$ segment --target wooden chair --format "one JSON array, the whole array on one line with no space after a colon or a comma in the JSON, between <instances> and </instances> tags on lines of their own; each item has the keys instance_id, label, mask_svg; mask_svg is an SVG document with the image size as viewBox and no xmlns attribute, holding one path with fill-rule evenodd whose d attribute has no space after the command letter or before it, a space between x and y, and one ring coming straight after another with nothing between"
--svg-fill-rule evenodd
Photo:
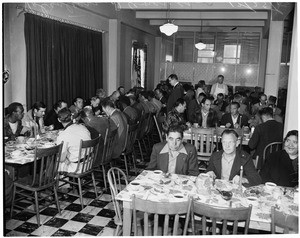
<instances>
[{"instance_id":1,"label":"wooden chair","mask_svg":"<svg viewBox=\"0 0 300 238\"><path fill-rule=\"evenodd\" d=\"M233 223L233 227L232 234L237 234L238 222L244 222L244 234L248 233L249 226L251 213L252 209L252 204L248 207L244 208L224 208L211 206L200 202L193 201L191 210L192 230L193 236L196 233L195 228L195 215L201 217L201 225L202 235L207 235L207 231L208 225L211 221L211 229L212 235L217 235L217 227L220 223L222 229L221 232L225 236L228 232L228 222ZM196 234L199 235L201 234Z\"/></svg>"},{"instance_id":2,"label":"wooden chair","mask_svg":"<svg viewBox=\"0 0 300 238\"><path fill-rule=\"evenodd\" d=\"M290 233L290 231L294 233L298 233L299 229L298 223L299 219L298 216L290 215L287 214L283 212L277 211L273 205L271 208L271 228L272 234L275 234L276 232L276 227L280 227L284 229L283 233L288 234Z\"/></svg>"},{"instance_id":3,"label":"wooden chair","mask_svg":"<svg viewBox=\"0 0 300 238\"><path fill-rule=\"evenodd\" d=\"M46 199L54 194L57 208L60 215L60 209L59 202L57 194L58 176L58 172L59 162L61 154L63 143L62 144L53 147L47 148L35 148L35 155L33 165L33 171L31 181L27 183L24 183L18 180L14 182L13 191L13 196L11 206L11 217L13 214L13 208L16 207L23 208L14 203L25 198L25 199L29 200L34 204L37 221L38 226L40 226L40 206L39 202ZM47 190L53 190L53 192L49 194L42 196L41 192ZM16 199L16 195L18 195L18 199Z\"/></svg>"},{"instance_id":4,"label":"wooden chair","mask_svg":"<svg viewBox=\"0 0 300 238\"><path fill-rule=\"evenodd\" d=\"M163 142L164 141L162 133L161 122L159 125L158 120L156 116L153 116L153 118L157 131L160 141L161 142Z\"/></svg>"},{"instance_id":5,"label":"wooden chair","mask_svg":"<svg viewBox=\"0 0 300 238\"><path fill-rule=\"evenodd\" d=\"M263 154L263 158L262 165L263 165L268 155L274 152L281 150L282 148L283 143L281 142L271 142L273 143L269 143L264 149Z\"/></svg>"},{"instance_id":6,"label":"wooden chair","mask_svg":"<svg viewBox=\"0 0 300 238\"><path fill-rule=\"evenodd\" d=\"M94 188L95 195L96 199L98 197L97 190L94 173L94 169L93 166L97 157L98 153L98 149L100 142L101 135L96 138L91 140L82 141L84 140L80 141L79 153L78 158L77 167L75 171L70 173L65 173L59 180L63 182L61 186L62 186L67 183L71 184L73 188L74 186L78 186L78 190L82 209L84 208L82 187L91 182L91 180L87 179L88 180L83 180L83 178L87 178L87 176L91 175ZM102 142L103 144L103 139Z\"/></svg>"},{"instance_id":7,"label":"wooden chair","mask_svg":"<svg viewBox=\"0 0 300 238\"><path fill-rule=\"evenodd\" d=\"M163 216L163 235L169 235L169 225L171 225L170 218L174 218L172 228L172 235L176 236L178 231L179 225L179 216L185 215L185 223L183 233L183 235L186 235L188 226L190 213L191 203L192 199L190 198L186 201L176 202L172 203L168 202L155 202L138 198L133 195L132 205L133 209L133 218L134 232L134 236L140 235L149 236L153 235L154 236L161 235L158 233L159 227L159 216ZM137 212L142 212L144 215L143 224L144 222L143 229L143 233L138 235L138 222L137 218L138 216ZM153 233L149 228L149 215L154 216L153 229Z\"/></svg>"},{"instance_id":8,"label":"wooden chair","mask_svg":"<svg viewBox=\"0 0 300 238\"><path fill-rule=\"evenodd\" d=\"M126 170L126 174L128 177L128 170L127 157L130 156L131 156L132 159L135 172L135 174L137 174L136 165L136 158L134 148L134 143L135 143L138 130L139 122L135 123L137 124L129 125L127 125L127 134L125 144L123 151L121 155L124 157L124 161Z\"/></svg>"},{"instance_id":9,"label":"wooden chair","mask_svg":"<svg viewBox=\"0 0 300 238\"><path fill-rule=\"evenodd\" d=\"M111 193L112 201L114 205L115 211L114 223L118 226L114 232L114 236L118 236L122 234L123 219L122 216L122 206L119 201L115 199L117 194L125 188L128 184L127 178L125 174L121 169L115 167L111 167L113 168L110 168L107 174L109 184Z\"/></svg>"},{"instance_id":10,"label":"wooden chair","mask_svg":"<svg viewBox=\"0 0 300 238\"><path fill-rule=\"evenodd\" d=\"M193 128L192 126L191 133L191 143L196 147L197 153L198 161L200 165L199 170L205 171L207 167L210 157L211 156L213 152L215 147L214 143L214 139L215 133L214 128Z\"/></svg>"},{"instance_id":11,"label":"wooden chair","mask_svg":"<svg viewBox=\"0 0 300 238\"><path fill-rule=\"evenodd\" d=\"M145 153L146 156L148 154L148 150L144 140L143 140L146 134L149 122L150 116L151 118L151 113L144 113L146 114L142 115L139 128L138 131L136 140L138 144L139 150L139 152L141 156L142 161L144 161L144 153L142 147L142 142L144 147Z\"/></svg>"},{"instance_id":12,"label":"wooden chair","mask_svg":"<svg viewBox=\"0 0 300 238\"><path fill-rule=\"evenodd\" d=\"M115 140L117 136L117 129L118 131L117 127L115 130L111 130L107 129L105 134L103 146L99 151L97 158L95 161L93 168L94 168L95 172L102 172L103 179L104 183L105 191L107 190L106 169L107 165L111 165L112 159L112 152L113 154Z\"/></svg>"}]
</instances>

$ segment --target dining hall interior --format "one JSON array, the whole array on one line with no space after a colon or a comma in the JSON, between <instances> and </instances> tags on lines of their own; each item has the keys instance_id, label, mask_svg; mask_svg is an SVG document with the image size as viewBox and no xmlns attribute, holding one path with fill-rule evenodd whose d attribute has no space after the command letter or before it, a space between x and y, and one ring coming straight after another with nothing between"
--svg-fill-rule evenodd
<instances>
[{"instance_id":1,"label":"dining hall interior","mask_svg":"<svg viewBox=\"0 0 300 238\"><path fill-rule=\"evenodd\" d=\"M3 225L2 236L119 236L249 234L299 233L298 144L298 91L297 2L217 2L213 1L179 2L99 2L94 2L2 3L3 101Z\"/></svg>"}]
</instances>

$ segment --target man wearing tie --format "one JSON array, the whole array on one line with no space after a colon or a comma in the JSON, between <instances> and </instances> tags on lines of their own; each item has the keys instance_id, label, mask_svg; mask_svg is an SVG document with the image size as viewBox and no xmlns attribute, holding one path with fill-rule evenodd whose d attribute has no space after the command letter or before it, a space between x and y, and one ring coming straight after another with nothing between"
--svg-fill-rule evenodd
<instances>
[{"instance_id":1,"label":"man wearing tie","mask_svg":"<svg viewBox=\"0 0 300 238\"><path fill-rule=\"evenodd\" d=\"M176 74L171 74L168 78L170 83L173 87L173 89L170 94L167 103L167 113L172 110L173 107L178 98L183 98L184 96L184 90L181 84L179 83L178 78Z\"/></svg>"}]
</instances>

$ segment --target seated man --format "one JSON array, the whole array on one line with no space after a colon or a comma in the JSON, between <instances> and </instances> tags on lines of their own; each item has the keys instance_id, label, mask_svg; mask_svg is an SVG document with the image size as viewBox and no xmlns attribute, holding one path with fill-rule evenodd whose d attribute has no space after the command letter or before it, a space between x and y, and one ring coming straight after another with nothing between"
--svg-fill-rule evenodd
<instances>
[{"instance_id":1,"label":"seated man","mask_svg":"<svg viewBox=\"0 0 300 238\"><path fill-rule=\"evenodd\" d=\"M84 102L82 98L80 97L76 97L73 101L73 105L70 106L69 109L71 111L72 115L72 119L76 119L74 120L79 121L79 115L84 106Z\"/></svg>"},{"instance_id":2,"label":"seated man","mask_svg":"<svg viewBox=\"0 0 300 238\"><path fill-rule=\"evenodd\" d=\"M260 184L262 181L259 175L256 170L252 159L250 155L243 151L235 149L239 146L238 134L234 130L226 129L222 134L222 142L223 150L213 153L210 159L208 167L206 171L210 176L219 179L223 179L228 181L232 181L233 183L238 184L240 179L240 171L242 165L243 167L243 173L242 184L245 186L252 186Z\"/></svg>"},{"instance_id":3,"label":"seated man","mask_svg":"<svg viewBox=\"0 0 300 238\"><path fill-rule=\"evenodd\" d=\"M36 129L38 134L39 133L44 133L46 128L45 129L44 123L44 119L46 109L46 105L42 102L35 102L32 107L24 116L22 120L22 123L23 127L27 127L29 130L34 131L34 126Z\"/></svg>"},{"instance_id":4,"label":"seated man","mask_svg":"<svg viewBox=\"0 0 300 238\"><path fill-rule=\"evenodd\" d=\"M62 108L58 113L58 120L63 124L64 130L58 135L56 144L59 144L64 141L63 145L59 167L59 171L71 172L75 172L77 168L78 162L79 150L81 140L90 140L91 138L90 132L88 130L84 125L80 124L73 124L71 112L68 108ZM84 155L84 152L81 154Z\"/></svg>"},{"instance_id":5,"label":"seated man","mask_svg":"<svg viewBox=\"0 0 300 238\"><path fill-rule=\"evenodd\" d=\"M45 125L47 126L51 126L52 124L54 128L52 129L56 130L63 129L63 127L61 123L58 120L57 114L60 109L67 107L67 103L63 100L60 100L53 105L53 109L47 114L45 120Z\"/></svg>"},{"instance_id":6,"label":"seated man","mask_svg":"<svg viewBox=\"0 0 300 238\"><path fill-rule=\"evenodd\" d=\"M240 104L237 102L232 102L230 105L230 113L226 113L222 116L220 125L224 125L227 128L234 128L236 129L241 128L244 126L248 126L248 118L244 115L239 113Z\"/></svg>"},{"instance_id":7,"label":"seated man","mask_svg":"<svg viewBox=\"0 0 300 238\"><path fill-rule=\"evenodd\" d=\"M188 143L183 142L183 130L182 126L174 124L168 128L166 142L162 142L154 145L150 159L150 163L146 169L151 170L161 170L166 173L171 173L188 175L197 176L199 173L196 148L192 145Z\"/></svg>"}]
</instances>

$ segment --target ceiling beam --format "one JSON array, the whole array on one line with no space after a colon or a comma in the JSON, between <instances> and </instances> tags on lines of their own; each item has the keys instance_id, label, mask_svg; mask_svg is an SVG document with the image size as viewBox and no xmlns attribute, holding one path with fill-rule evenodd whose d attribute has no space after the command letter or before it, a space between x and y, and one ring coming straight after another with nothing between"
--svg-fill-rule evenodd
<instances>
[{"instance_id":1,"label":"ceiling beam","mask_svg":"<svg viewBox=\"0 0 300 238\"><path fill-rule=\"evenodd\" d=\"M255 27L262 27L265 25L265 21L259 21L243 20L239 21L221 20L174 20L174 22L173 23L179 26L200 26L202 23L202 26L236 26ZM167 20L150 20L150 25L161 25L167 22L165 21Z\"/></svg>"},{"instance_id":2,"label":"ceiling beam","mask_svg":"<svg viewBox=\"0 0 300 238\"><path fill-rule=\"evenodd\" d=\"M238 27L236 30L232 31L232 27L219 27L215 26L217 27L203 27L202 30L204 32L262 32L263 27ZM178 31L183 31L196 32L200 32L200 28L198 27L184 27L180 26L178 29Z\"/></svg>"},{"instance_id":3,"label":"ceiling beam","mask_svg":"<svg viewBox=\"0 0 300 238\"><path fill-rule=\"evenodd\" d=\"M166 9L177 10L246 10L250 11L261 10L271 10L274 3L270 2L237 2L231 1L233 2L172 2L168 4L167 2L121 2L115 3L116 8L120 9L143 10L159 10Z\"/></svg>"},{"instance_id":4,"label":"ceiling beam","mask_svg":"<svg viewBox=\"0 0 300 238\"><path fill-rule=\"evenodd\" d=\"M139 19L143 18L144 19L168 19L168 14L170 19L204 19L220 19L227 20L231 19L246 20L267 20L268 16L268 12L243 12L239 11L223 12L202 12L204 11L198 12L191 12L185 11L169 12L169 14L165 11L136 11L136 18Z\"/></svg>"}]
</instances>

